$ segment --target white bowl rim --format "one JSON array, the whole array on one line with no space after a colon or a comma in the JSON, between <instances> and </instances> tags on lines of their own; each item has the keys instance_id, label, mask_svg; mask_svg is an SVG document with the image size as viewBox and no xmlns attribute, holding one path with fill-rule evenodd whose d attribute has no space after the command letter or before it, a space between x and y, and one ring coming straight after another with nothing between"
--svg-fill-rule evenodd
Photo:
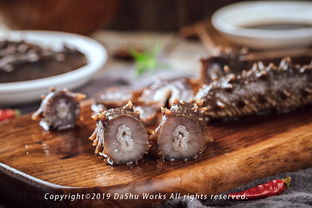
<instances>
[{"instance_id":1,"label":"white bowl rim","mask_svg":"<svg viewBox=\"0 0 312 208\"><path fill-rule=\"evenodd\" d=\"M255 29L245 28L238 25L230 24L222 20L221 16L226 12L230 10L239 10L241 6L246 7L251 7L258 4L277 5L307 5L312 8L312 2L304 1L295 1L297 2L289 1L244 1L242 2L234 3L221 8L216 11L213 15L211 19L212 25L217 29L224 33L236 36L239 36L249 38L273 39L287 39L296 37L297 38L303 38L310 37L312 32L312 28L302 28L293 30L293 29L279 31L277 30L267 30ZM292 21L294 24L298 21ZM291 22L292 19L290 17L289 20ZM312 21L312 14L311 19Z\"/></svg>"},{"instance_id":2,"label":"white bowl rim","mask_svg":"<svg viewBox=\"0 0 312 208\"><path fill-rule=\"evenodd\" d=\"M55 31L41 30L10 30L12 31L5 32L5 34L14 33L14 32L19 33L26 33L45 34L49 35L53 34L65 36L70 37L74 36L84 40L96 47L98 49L97 53L104 58L99 59L95 62L89 62L85 65L72 71L49 77L31 80L16 82L0 83L0 93L16 92L16 90L23 91L28 91L33 89L42 88L47 88L51 87L51 83L56 86L61 84L65 82L69 82L72 81L72 76L75 75L75 77L83 77L94 73L102 68L105 63L107 59L107 53L103 45L97 41L91 38L81 35L72 33Z\"/></svg>"}]
</instances>

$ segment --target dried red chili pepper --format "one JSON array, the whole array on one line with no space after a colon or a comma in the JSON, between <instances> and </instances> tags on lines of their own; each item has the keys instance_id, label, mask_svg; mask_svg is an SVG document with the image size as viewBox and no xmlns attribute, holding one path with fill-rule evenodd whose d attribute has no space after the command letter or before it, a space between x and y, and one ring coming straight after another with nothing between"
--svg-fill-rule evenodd
<instances>
[{"instance_id":1,"label":"dried red chili pepper","mask_svg":"<svg viewBox=\"0 0 312 208\"><path fill-rule=\"evenodd\" d=\"M13 118L19 115L20 115L20 111L18 110L9 109L5 109L1 110L0 108L0 121L2 121L8 119Z\"/></svg>"},{"instance_id":2,"label":"dried red chili pepper","mask_svg":"<svg viewBox=\"0 0 312 208\"><path fill-rule=\"evenodd\" d=\"M289 176L283 179L276 179L272 181L256 186L241 192L232 193L228 195L230 199L243 199L242 197L243 195L245 199L255 199L262 198L270 196L278 195L284 191L286 189L287 189L290 184L291 180L291 176Z\"/></svg>"}]
</instances>

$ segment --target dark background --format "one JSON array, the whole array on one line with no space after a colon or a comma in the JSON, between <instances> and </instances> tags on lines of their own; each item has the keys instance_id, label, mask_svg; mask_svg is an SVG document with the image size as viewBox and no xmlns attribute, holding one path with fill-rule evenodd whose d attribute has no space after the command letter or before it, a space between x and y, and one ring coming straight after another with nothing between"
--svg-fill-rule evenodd
<instances>
[{"instance_id":1,"label":"dark background","mask_svg":"<svg viewBox=\"0 0 312 208\"><path fill-rule=\"evenodd\" d=\"M57 30L86 34L88 34L100 28L107 28L117 30L132 30L167 31L174 31L185 25L191 24L199 20L209 18L217 9L229 4L239 2L236 0L0 0L0 17L9 28L16 29L34 29Z\"/></svg>"},{"instance_id":2,"label":"dark background","mask_svg":"<svg viewBox=\"0 0 312 208\"><path fill-rule=\"evenodd\" d=\"M219 8L232 3L239 2L238 0L162 0L158 1L142 0L122 0L120 3L119 12L109 28L123 30L156 30L169 31L176 30L186 25L191 24L199 20L208 18Z\"/></svg>"}]
</instances>

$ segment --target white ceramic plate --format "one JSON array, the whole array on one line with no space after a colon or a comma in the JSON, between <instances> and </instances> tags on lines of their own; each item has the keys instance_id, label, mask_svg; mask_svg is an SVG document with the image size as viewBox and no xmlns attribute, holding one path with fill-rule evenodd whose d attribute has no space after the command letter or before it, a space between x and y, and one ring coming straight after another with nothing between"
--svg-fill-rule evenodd
<instances>
[{"instance_id":1,"label":"white ceramic plate","mask_svg":"<svg viewBox=\"0 0 312 208\"><path fill-rule=\"evenodd\" d=\"M0 83L0 105L6 105L19 104L37 100L40 99L40 95L46 93L52 86L58 89L68 88L69 89L73 89L82 85L91 79L92 75L102 68L107 59L107 53L103 46L98 42L90 38L80 35L60 32L42 31L11 31L0 33L0 38L4 38L12 40L21 40L21 39L44 46L51 47L55 49L60 48L62 44L66 44L71 47L75 48L84 53L88 60L88 64L78 69L62 74L46 78L27 81L4 83Z\"/></svg>"},{"instance_id":2,"label":"white ceramic plate","mask_svg":"<svg viewBox=\"0 0 312 208\"><path fill-rule=\"evenodd\" d=\"M253 48L265 49L280 48L296 46L306 46L312 43L312 27L309 27L297 29L271 30L245 28L242 26L253 25L264 23L278 23L301 24L312 24L312 2L302 1L256 1L254 2L242 2L229 5L216 11L212 17L212 23L214 27L229 39L235 43Z\"/></svg>"}]
</instances>

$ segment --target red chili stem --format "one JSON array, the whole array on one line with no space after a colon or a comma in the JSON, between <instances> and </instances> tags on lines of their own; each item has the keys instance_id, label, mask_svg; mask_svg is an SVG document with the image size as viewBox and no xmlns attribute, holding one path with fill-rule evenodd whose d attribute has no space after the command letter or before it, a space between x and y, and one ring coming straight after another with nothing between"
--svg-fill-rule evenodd
<instances>
[{"instance_id":1,"label":"red chili stem","mask_svg":"<svg viewBox=\"0 0 312 208\"><path fill-rule=\"evenodd\" d=\"M291 181L291 177L289 176L287 177L282 179L280 179L284 181L287 188L290 186Z\"/></svg>"}]
</instances>

